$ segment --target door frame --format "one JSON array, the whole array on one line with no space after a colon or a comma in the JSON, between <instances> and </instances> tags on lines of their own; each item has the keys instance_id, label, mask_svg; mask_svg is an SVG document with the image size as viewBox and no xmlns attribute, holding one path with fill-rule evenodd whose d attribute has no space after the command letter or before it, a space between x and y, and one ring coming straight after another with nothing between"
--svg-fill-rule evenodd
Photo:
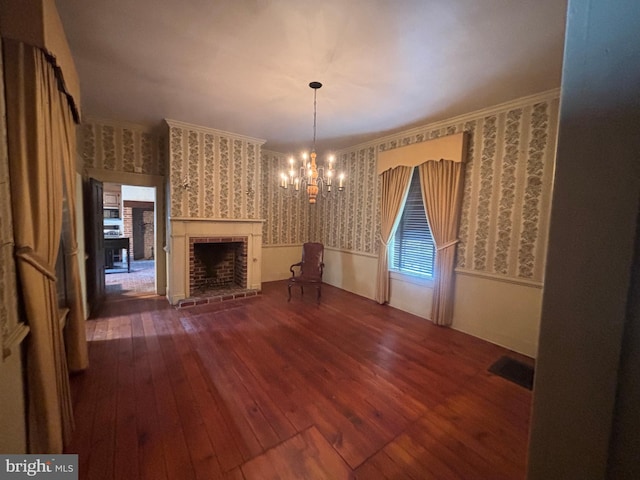
<instances>
[{"instance_id":1,"label":"door frame","mask_svg":"<svg viewBox=\"0 0 640 480\"><path fill-rule=\"evenodd\" d=\"M155 290L157 295L166 295L167 285L166 239L165 176L122 172L93 168L85 168L83 171L84 176L91 177L96 179L104 183L113 183L125 185L149 187L155 187L156 197L154 213L155 231L154 247L155 265Z\"/></svg>"},{"instance_id":2,"label":"door frame","mask_svg":"<svg viewBox=\"0 0 640 480\"><path fill-rule=\"evenodd\" d=\"M105 291L104 238L102 226L97 223L102 221L103 199L103 182L90 176L83 181L82 209L84 226L83 230L86 262L84 266L85 278L87 316L96 316L101 308L104 301Z\"/></svg>"}]
</instances>

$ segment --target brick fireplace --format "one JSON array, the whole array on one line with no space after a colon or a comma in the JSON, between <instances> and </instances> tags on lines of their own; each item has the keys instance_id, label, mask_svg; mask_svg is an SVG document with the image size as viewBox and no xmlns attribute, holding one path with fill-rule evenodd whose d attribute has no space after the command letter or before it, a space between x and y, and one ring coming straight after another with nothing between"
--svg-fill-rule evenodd
<instances>
[{"instance_id":1,"label":"brick fireplace","mask_svg":"<svg viewBox=\"0 0 640 480\"><path fill-rule=\"evenodd\" d=\"M231 290L246 290L256 292L261 291L262 233L262 220L240 219L214 219L171 218L168 250L168 297L172 305L185 304L190 300L196 302L203 298L208 298L213 296L199 289L208 289L223 283L229 284ZM220 260L222 267L215 277L211 273L216 267L201 266L204 257L205 264L208 260ZM213 253L207 251L211 248L216 250L221 244L229 244L221 247L223 253ZM230 273L233 269L233 279L229 283ZM229 261L230 250L235 259Z\"/></svg>"},{"instance_id":2,"label":"brick fireplace","mask_svg":"<svg viewBox=\"0 0 640 480\"><path fill-rule=\"evenodd\" d=\"M197 297L205 296L212 291L218 292L239 287L243 289L247 288L247 237L190 237L189 242L189 275L190 297Z\"/></svg>"}]
</instances>

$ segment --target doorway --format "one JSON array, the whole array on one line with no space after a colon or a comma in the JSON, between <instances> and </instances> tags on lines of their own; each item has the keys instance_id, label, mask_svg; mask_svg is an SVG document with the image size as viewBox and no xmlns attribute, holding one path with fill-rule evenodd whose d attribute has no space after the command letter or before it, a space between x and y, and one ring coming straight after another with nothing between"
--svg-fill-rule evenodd
<instances>
[{"instance_id":1,"label":"doorway","mask_svg":"<svg viewBox=\"0 0 640 480\"><path fill-rule=\"evenodd\" d=\"M107 297L120 296L136 296L144 294L154 294L156 289L156 269L155 240L157 231L156 218L156 188L105 182L103 201L103 223L105 243L105 293Z\"/></svg>"}]
</instances>

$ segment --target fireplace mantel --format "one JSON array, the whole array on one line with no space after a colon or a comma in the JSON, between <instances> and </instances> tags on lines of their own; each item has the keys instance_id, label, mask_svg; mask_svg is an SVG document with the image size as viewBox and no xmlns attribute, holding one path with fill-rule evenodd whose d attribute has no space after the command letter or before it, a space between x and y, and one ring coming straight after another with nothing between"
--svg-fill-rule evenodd
<instances>
[{"instance_id":1,"label":"fireplace mantel","mask_svg":"<svg viewBox=\"0 0 640 480\"><path fill-rule=\"evenodd\" d=\"M172 305L189 296L189 238L208 237L247 237L247 288L261 291L262 235L263 219L234 219L184 218L169 218L169 279L168 298Z\"/></svg>"}]
</instances>

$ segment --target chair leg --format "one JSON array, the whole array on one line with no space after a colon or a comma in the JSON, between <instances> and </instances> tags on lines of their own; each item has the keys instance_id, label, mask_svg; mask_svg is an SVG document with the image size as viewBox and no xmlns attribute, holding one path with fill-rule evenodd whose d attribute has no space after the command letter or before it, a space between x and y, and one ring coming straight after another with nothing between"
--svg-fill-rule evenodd
<instances>
[{"instance_id":1,"label":"chair leg","mask_svg":"<svg viewBox=\"0 0 640 480\"><path fill-rule=\"evenodd\" d=\"M301 291L301 295L304 295L303 285L302 284L300 285Z\"/></svg>"},{"instance_id":2,"label":"chair leg","mask_svg":"<svg viewBox=\"0 0 640 480\"><path fill-rule=\"evenodd\" d=\"M288 303L291 299L291 284L288 284Z\"/></svg>"},{"instance_id":3,"label":"chair leg","mask_svg":"<svg viewBox=\"0 0 640 480\"><path fill-rule=\"evenodd\" d=\"M317 289L317 300L318 304L320 302L321 292L321 286L318 286Z\"/></svg>"}]
</instances>

